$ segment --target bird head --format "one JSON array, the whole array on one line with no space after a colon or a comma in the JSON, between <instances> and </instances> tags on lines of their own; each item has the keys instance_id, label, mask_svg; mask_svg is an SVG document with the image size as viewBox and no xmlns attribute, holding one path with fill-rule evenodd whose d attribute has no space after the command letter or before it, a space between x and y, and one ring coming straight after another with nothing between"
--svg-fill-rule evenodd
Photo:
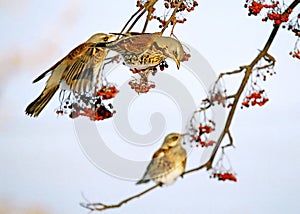
<instances>
[{"instance_id":1,"label":"bird head","mask_svg":"<svg viewBox=\"0 0 300 214\"><path fill-rule=\"evenodd\" d=\"M181 62L184 56L184 51L181 43L176 39L169 37L161 37L157 39L157 43L159 47L165 47L163 51L166 55L168 57L174 60L176 64L178 69L180 68L180 60Z\"/></svg>"},{"instance_id":2,"label":"bird head","mask_svg":"<svg viewBox=\"0 0 300 214\"><path fill-rule=\"evenodd\" d=\"M92 43L108 42L112 40L115 36L115 35L106 34L102 33L98 33L93 35L86 41Z\"/></svg>"},{"instance_id":3,"label":"bird head","mask_svg":"<svg viewBox=\"0 0 300 214\"><path fill-rule=\"evenodd\" d=\"M166 148L166 149L170 148L175 147L181 144L181 141L185 135L185 134L184 134L173 133L169 134L165 137L164 142L162 146L162 148Z\"/></svg>"}]
</instances>

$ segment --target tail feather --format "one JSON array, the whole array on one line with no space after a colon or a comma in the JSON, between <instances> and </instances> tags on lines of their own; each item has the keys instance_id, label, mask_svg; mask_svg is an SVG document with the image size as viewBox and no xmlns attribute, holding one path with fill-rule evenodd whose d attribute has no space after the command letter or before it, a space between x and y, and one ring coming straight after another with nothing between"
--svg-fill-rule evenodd
<instances>
[{"instance_id":1,"label":"tail feather","mask_svg":"<svg viewBox=\"0 0 300 214\"><path fill-rule=\"evenodd\" d=\"M27 115L37 117L47 104L53 96L59 87L59 85L54 87L49 88L45 88L44 90L39 97L35 99L32 103L29 104L25 111Z\"/></svg>"}]
</instances>

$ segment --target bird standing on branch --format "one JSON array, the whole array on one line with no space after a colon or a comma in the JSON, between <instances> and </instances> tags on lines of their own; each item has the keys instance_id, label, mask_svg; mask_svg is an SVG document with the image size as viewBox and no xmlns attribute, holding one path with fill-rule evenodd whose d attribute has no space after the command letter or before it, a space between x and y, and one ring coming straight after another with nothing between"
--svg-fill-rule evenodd
<instances>
[{"instance_id":1,"label":"bird standing on branch","mask_svg":"<svg viewBox=\"0 0 300 214\"><path fill-rule=\"evenodd\" d=\"M185 149L181 146L181 142L185 134L171 133L165 137L164 142L159 150L155 152L149 165L148 166L146 171L142 179L135 184L147 183L151 180L159 184L163 184L170 185L175 181L177 177L182 175L185 170L186 160L186 153Z\"/></svg>"},{"instance_id":2,"label":"bird standing on branch","mask_svg":"<svg viewBox=\"0 0 300 214\"><path fill-rule=\"evenodd\" d=\"M154 67L158 65L167 58L172 58L176 63L178 70L180 66L180 61L182 61L184 56L184 51L181 43L177 40L173 38L169 37L165 37L158 33L129 33L124 35L120 39L110 42L97 44L97 46L102 47L118 52L123 58L126 65L132 69L141 70L146 69L150 67Z\"/></svg>"},{"instance_id":3,"label":"bird standing on branch","mask_svg":"<svg viewBox=\"0 0 300 214\"><path fill-rule=\"evenodd\" d=\"M107 42L111 40L116 36L112 35L109 35L101 33L97 33L92 36L84 43L78 46L74 49L66 56L34 80L33 83L37 82L43 78L49 73L51 74L47 81L46 85L43 91L38 98L34 100L31 104L29 104L25 111L28 115L32 116L37 117L47 104L53 96L60 86L65 85L73 91L78 93L85 92L93 88L95 82L95 78L99 77L99 72L105 58L107 54L107 50L100 47L96 47L96 44L102 42Z\"/></svg>"}]
</instances>

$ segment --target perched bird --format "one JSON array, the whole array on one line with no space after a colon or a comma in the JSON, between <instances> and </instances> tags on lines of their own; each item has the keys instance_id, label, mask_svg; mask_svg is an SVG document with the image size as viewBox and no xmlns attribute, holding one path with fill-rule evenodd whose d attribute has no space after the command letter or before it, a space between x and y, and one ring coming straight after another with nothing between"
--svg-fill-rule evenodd
<instances>
[{"instance_id":1,"label":"perched bird","mask_svg":"<svg viewBox=\"0 0 300 214\"><path fill-rule=\"evenodd\" d=\"M147 183L151 180L159 184L163 184L170 185L175 181L178 176L182 175L185 170L186 160L186 153L185 149L181 146L181 142L184 135L176 133L171 133L165 137L164 142L159 150L154 153L152 160L148 166L146 171L142 179L135 184Z\"/></svg>"},{"instance_id":2,"label":"perched bird","mask_svg":"<svg viewBox=\"0 0 300 214\"><path fill-rule=\"evenodd\" d=\"M66 87L65 85L74 92L84 92L92 88L99 71L107 54L107 50L96 46L97 43L109 41L116 36L112 35L109 35L101 33L97 33L92 36L85 42L81 44L74 49L66 56L34 80L33 83L37 82L43 78L49 73L51 74L46 83L46 85L43 91L38 98L34 100L31 104L29 104L25 111L28 115L32 116L37 117L53 96L60 86Z\"/></svg>"},{"instance_id":3,"label":"perched bird","mask_svg":"<svg viewBox=\"0 0 300 214\"><path fill-rule=\"evenodd\" d=\"M176 63L178 70L180 66L180 61L182 61L184 56L184 51L181 43L177 40L173 38L161 36L159 33L129 33L124 35L120 39L110 42L97 44L97 46L104 47L117 52L122 56L126 65L132 69L142 70L147 68L156 66L160 63L167 58L172 58Z\"/></svg>"}]
</instances>

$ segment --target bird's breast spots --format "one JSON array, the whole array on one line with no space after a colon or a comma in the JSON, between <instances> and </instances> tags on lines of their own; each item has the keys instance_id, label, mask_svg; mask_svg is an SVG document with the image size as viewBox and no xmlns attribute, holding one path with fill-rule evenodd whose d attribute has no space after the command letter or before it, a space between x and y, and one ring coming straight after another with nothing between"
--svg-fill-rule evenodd
<instances>
[{"instance_id":1,"label":"bird's breast spots","mask_svg":"<svg viewBox=\"0 0 300 214\"><path fill-rule=\"evenodd\" d=\"M123 55L124 61L128 64L132 64L138 62L138 57L135 55L125 55L124 57Z\"/></svg>"},{"instance_id":2,"label":"bird's breast spots","mask_svg":"<svg viewBox=\"0 0 300 214\"><path fill-rule=\"evenodd\" d=\"M143 55L139 58L139 63L142 64L149 64L149 63L151 60L150 56L147 54Z\"/></svg>"}]
</instances>

